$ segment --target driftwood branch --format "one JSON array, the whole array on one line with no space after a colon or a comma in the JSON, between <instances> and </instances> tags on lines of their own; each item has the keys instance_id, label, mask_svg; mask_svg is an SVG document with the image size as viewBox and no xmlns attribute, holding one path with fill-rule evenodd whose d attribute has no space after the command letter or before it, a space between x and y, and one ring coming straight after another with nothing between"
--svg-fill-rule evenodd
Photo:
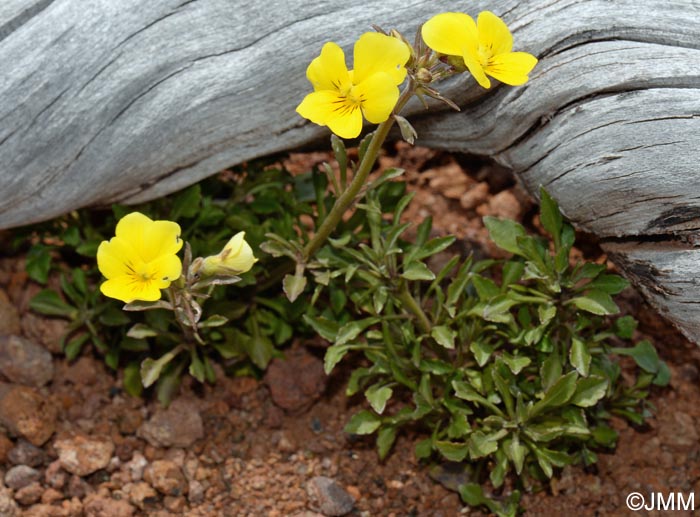
<instances>
[{"instance_id":1,"label":"driftwood branch","mask_svg":"<svg viewBox=\"0 0 700 517\"><path fill-rule=\"evenodd\" d=\"M422 145L487 155L515 171L532 193L544 184L576 226L599 235L614 260L689 337L700 342L700 251L693 248L700 221L700 10L697 0L531 1L495 0L456 5L453 1L328 1L156 0L7 0L0 5L0 198L0 227L10 227L49 218L78 207L120 201L142 201L177 190L230 165L325 138L329 133L300 119L293 110L308 89L303 71L325 41L332 39L348 50L356 37L374 23L410 34L434 13L450 10L491 10L502 16L513 30L517 47L541 58L526 87L482 90L465 76L444 85L443 92L464 107L461 113L425 111L416 103L408 107Z\"/></svg>"}]
</instances>

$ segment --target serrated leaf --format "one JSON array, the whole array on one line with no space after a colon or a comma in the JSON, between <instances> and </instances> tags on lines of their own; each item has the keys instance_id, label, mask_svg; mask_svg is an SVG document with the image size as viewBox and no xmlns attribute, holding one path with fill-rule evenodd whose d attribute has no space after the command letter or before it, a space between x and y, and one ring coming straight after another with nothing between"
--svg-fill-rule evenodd
<instances>
[{"instance_id":1,"label":"serrated leaf","mask_svg":"<svg viewBox=\"0 0 700 517\"><path fill-rule=\"evenodd\" d=\"M446 325L434 326L431 331L431 335L436 342L443 347L447 349L455 349L455 341L457 333Z\"/></svg>"},{"instance_id":2,"label":"serrated leaf","mask_svg":"<svg viewBox=\"0 0 700 517\"><path fill-rule=\"evenodd\" d=\"M447 441L435 441L435 447L443 457L450 461L459 462L463 461L466 458L469 451L467 444L463 443L458 443Z\"/></svg>"},{"instance_id":3,"label":"serrated leaf","mask_svg":"<svg viewBox=\"0 0 700 517\"><path fill-rule=\"evenodd\" d=\"M380 318L372 317L360 320L352 321L342 326L338 331L335 341L337 345L342 345L357 338L364 330L380 321Z\"/></svg>"},{"instance_id":4,"label":"serrated leaf","mask_svg":"<svg viewBox=\"0 0 700 517\"><path fill-rule=\"evenodd\" d=\"M521 356L513 356L507 353L502 353L500 358L508 367L514 375L518 374L527 366L531 363L531 359L529 357Z\"/></svg>"},{"instance_id":5,"label":"serrated leaf","mask_svg":"<svg viewBox=\"0 0 700 517\"><path fill-rule=\"evenodd\" d=\"M283 289L289 301L293 303L304 290L307 284L307 280L303 273L296 275L287 274L283 279Z\"/></svg>"},{"instance_id":6,"label":"serrated leaf","mask_svg":"<svg viewBox=\"0 0 700 517\"><path fill-rule=\"evenodd\" d=\"M591 407L604 397L608 387L608 380L602 377L592 376L587 378L579 379L576 386L576 390L570 401L570 403L580 407Z\"/></svg>"},{"instance_id":7,"label":"serrated leaf","mask_svg":"<svg viewBox=\"0 0 700 517\"><path fill-rule=\"evenodd\" d=\"M381 415L384 411L387 402L391 397L393 393L392 389L386 386L384 386L378 383L371 386L365 391L365 396L369 403L376 413Z\"/></svg>"},{"instance_id":8,"label":"serrated leaf","mask_svg":"<svg viewBox=\"0 0 700 517\"><path fill-rule=\"evenodd\" d=\"M363 410L353 416L345 427L344 429L347 433L359 435L366 435L374 433L378 429L381 424L381 419L373 413L367 410Z\"/></svg>"},{"instance_id":9,"label":"serrated leaf","mask_svg":"<svg viewBox=\"0 0 700 517\"><path fill-rule=\"evenodd\" d=\"M469 438L468 446L470 457L473 460L488 456L494 453L498 448L498 441L508 432L504 430L499 431L499 432L487 435L480 431L473 432Z\"/></svg>"},{"instance_id":10,"label":"serrated leaf","mask_svg":"<svg viewBox=\"0 0 700 517\"><path fill-rule=\"evenodd\" d=\"M569 359L570 363L579 373L582 377L587 377L589 372L592 357L586 344L578 338L574 337L569 351Z\"/></svg>"}]
</instances>

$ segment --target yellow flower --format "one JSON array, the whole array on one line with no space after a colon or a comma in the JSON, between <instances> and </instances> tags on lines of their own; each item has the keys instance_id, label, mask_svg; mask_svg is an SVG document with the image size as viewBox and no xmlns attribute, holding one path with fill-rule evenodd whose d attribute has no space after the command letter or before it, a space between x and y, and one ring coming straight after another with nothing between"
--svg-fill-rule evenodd
<instances>
[{"instance_id":1,"label":"yellow flower","mask_svg":"<svg viewBox=\"0 0 700 517\"><path fill-rule=\"evenodd\" d=\"M249 244L245 241L245 232L240 232L233 236L218 255L206 257L201 264L197 268L200 273L205 276L222 275L238 275L249 271L257 260L253 255L253 251Z\"/></svg>"},{"instance_id":2,"label":"yellow flower","mask_svg":"<svg viewBox=\"0 0 700 517\"><path fill-rule=\"evenodd\" d=\"M170 283L180 277L182 265L176 254L184 244L180 238L181 229L177 223L162 220L154 221L139 212L132 212L121 219L116 226L115 237L100 244L97 251L97 261L99 270L108 280L100 285L101 292L107 296L129 303L135 300L155 301L161 298L161 289L169 287Z\"/></svg>"},{"instance_id":3,"label":"yellow flower","mask_svg":"<svg viewBox=\"0 0 700 517\"><path fill-rule=\"evenodd\" d=\"M360 134L364 116L369 122L377 124L388 119L399 97L399 86L406 76L405 64L410 56L410 51L404 42L398 39L378 33L364 33L354 45L354 70L347 71L343 50L336 44L331 42L324 44L320 55L311 62L306 74L315 91L307 95L296 110L302 116L321 126L327 126L337 135L343 138L355 138Z\"/></svg>"},{"instance_id":4,"label":"yellow flower","mask_svg":"<svg viewBox=\"0 0 700 517\"><path fill-rule=\"evenodd\" d=\"M513 38L505 23L493 13L486 11L479 14L476 24L470 16L463 13L448 12L436 15L423 25L422 32L423 39L430 48L439 53L462 58L466 67L482 87L489 88L491 84L487 75L509 85L520 85L527 82L529 73L539 60L527 52L512 52Z\"/></svg>"}]
</instances>

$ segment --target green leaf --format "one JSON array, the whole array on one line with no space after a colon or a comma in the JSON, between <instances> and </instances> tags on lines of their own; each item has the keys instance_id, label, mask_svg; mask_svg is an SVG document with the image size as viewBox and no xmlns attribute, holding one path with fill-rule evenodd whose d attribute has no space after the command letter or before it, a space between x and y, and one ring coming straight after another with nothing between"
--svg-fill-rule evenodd
<instances>
[{"instance_id":1,"label":"green leaf","mask_svg":"<svg viewBox=\"0 0 700 517\"><path fill-rule=\"evenodd\" d=\"M283 289L289 301L293 303L304 290L307 284L307 280L302 271L300 274L290 275L292 274L287 274L283 279Z\"/></svg>"},{"instance_id":2,"label":"green leaf","mask_svg":"<svg viewBox=\"0 0 700 517\"><path fill-rule=\"evenodd\" d=\"M523 226L516 222L505 219L498 219L487 215L483 220L485 225L489 232L491 238L498 247L504 250L517 255L523 255L517 240L518 237L525 237L527 234Z\"/></svg>"},{"instance_id":3,"label":"green leaf","mask_svg":"<svg viewBox=\"0 0 700 517\"><path fill-rule=\"evenodd\" d=\"M576 390L578 376L577 372L573 371L561 377L545 392L544 397L533 406L529 411L528 418L533 418L542 412L549 408L560 406L568 402Z\"/></svg>"},{"instance_id":4,"label":"green leaf","mask_svg":"<svg viewBox=\"0 0 700 517\"><path fill-rule=\"evenodd\" d=\"M671 379L671 374L670 370L668 366L664 361L660 361L658 371L653 380L653 384L659 386L667 386Z\"/></svg>"},{"instance_id":5,"label":"green leaf","mask_svg":"<svg viewBox=\"0 0 700 517\"><path fill-rule=\"evenodd\" d=\"M201 383L205 383L205 370L204 365L202 361L199 357L196 351L192 351L190 355L191 355L191 360L188 371L190 375L196 379Z\"/></svg>"},{"instance_id":6,"label":"green leaf","mask_svg":"<svg viewBox=\"0 0 700 517\"><path fill-rule=\"evenodd\" d=\"M614 353L620 355L624 355L632 357L637 365L644 370L650 373L655 373L659 370L661 362L653 345L647 340L642 340L638 344L631 348L626 348L618 347L611 350Z\"/></svg>"},{"instance_id":7,"label":"green leaf","mask_svg":"<svg viewBox=\"0 0 700 517\"><path fill-rule=\"evenodd\" d=\"M590 291L584 296L573 298L566 303L571 303L580 309L597 315L607 315L619 313L619 309L609 294L603 291L594 289Z\"/></svg>"},{"instance_id":8,"label":"green leaf","mask_svg":"<svg viewBox=\"0 0 700 517\"><path fill-rule=\"evenodd\" d=\"M67 317L71 319L77 318L78 314L78 310L64 302L56 292L49 289L45 289L36 294L30 301L29 305L31 309L43 315Z\"/></svg>"},{"instance_id":9,"label":"green leaf","mask_svg":"<svg viewBox=\"0 0 700 517\"><path fill-rule=\"evenodd\" d=\"M470 448L464 443L459 443L447 441L436 441L435 446L441 455L449 461L460 462L466 458Z\"/></svg>"},{"instance_id":10,"label":"green leaf","mask_svg":"<svg viewBox=\"0 0 700 517\"><path fill-rule=\"evenodd\" d=\"M127 336L134 339L142 339L156 336L159 334L157 331L142 323L137 323L132 326L127 332Z\"/></svg>"},{"instance_id":11,"label":"green leaf","mask_svg":"<svg viewBox=\"0 0 700 517\"><path fill-rule=\"evenodd\" d=\"M521 279L525 269L524 263L520 261L511 260L506 262L503 267L502 279L501 284L501 290L505 291L506 287L517 282Z\"/></svg>"},{"instance_id":12,"label":"green leaf","mask_svg":"<svg viewBox=\"0 0 700 517\"><path fill-rule=\"evenodd\" d=\"M521 356L513 356L507 353L502 353L500 358L508 367L514 375L518 374L527 366L531 363L531 359L529 357Z\"/></svg>"},{"instance_id":13,"label":"green leaf","mask_svg":"<svg viewBox=\"0 0 700 517\"><path fill-rule=\"evenodd\" d=\"M403 117L398 115L393 115L398 125L403 139L410 144L413 145L418 135L414 128L407 119Z\"/></svg>"},{"instance_id":14,"label":"green leaf","mask_svg":"<svg viewBox=\"0 0 700 517\"><path fill-rule=\"evenodd\" d=\"M569 359L570 363L578 372L582 377L587 377L589 372L592 357L586 344L578 338L574 337L572 339L572 344L569 353Z\"/></svg>"},{"instance_id":15,"label":"green leaf","mask_svg":"<svg viewBox=\"0 0 700 517\"><path fill-rule=\"evenodd\" d=\"M98 319L100 323L106 326L122 326L127 324L131 321L129 317L121 310L113 306L108 306L104 311L100 313Z\"/></svg>"},{"instance_id":16,"label":"green leaf","mask_svg":"<svg viewBox=\"0 0 700 517\"><path fill-rule=\"evenodd\" d=\"M416 444L415 449L415 455L417 459L425 459L429 457L432 453L432 441L431 437L426 439L422 440Z\"/></svg>"},{"instance_id":17,"label":"green leaf","mask_svg":"<svg viewBox=\"0 0 700 517\"><path fill-rule=\"evenodd\" d=\"M311 317L305 314L303 317L304 321L310 325L321 337L331 342L335 342L337 336L340 328L338 323L329 319L322 317Z\"/></svg>"},{"instance_id":18,"label":"green leaf","mask_svg":"<svg viewBox=\"0 0 700 517\"><path fill-rule=\"evenodd\" d=\"M224 325L230 320L222 315L214 314L202 322L198 323L198 327L203 328L210 328L219 327Z\"/></svg>"},{"instance_id":19,"label":"green leaf","mask_svg":"<svg viewBox=\"0 0 700 517\"><path fill-rule=\"evenodd\" d=\"M563 219L556 202L547 192L542 186L540 189L540 200L541 204L540 211L540 218L542 225L545 229L553 238L557 250L560 246L560 236L563 223Z\"/></svg>"},{"instance_id":20,"label":"green leaf","mask_svg":"<svg viewBox=\"0 0 700 517\"><path fill-rule=\"evenodd\" d=\"M570 403L580 407L591 407L604 397L608 387L608 380L602 377L595 376L591 376L587 378L579 379L576 386L576 390L570 401Z\"/></svg>"},{"instance_id":21,"label":"green leaf","mask_svg":"<svg viewBox=\"0 0 700 517\"><path fill-rule=\"evenodd\" d=\"M477 275L472 276L472 282L477 292L479 299L486 302L502 293L500 289L493 280Z\"/></svg>"},{"instance_id":22,"label":"green leaf","mask_svg":"<svg viewBox=\"0 0 700 517\"><path fill-rule=\"evenodd\" d=\"M445 325L440 325L432 328L431 333L432 338L441 346L447 349L455 349L455 340L457 333Z\"/></svg>"},{"instance_id":23,"label":"green leaf","mask_svg":"<svg viewBox=\"0 0 700 517\"><path fill-rule=\"evenodd\" d=\"M201 188L199 184L195 184L179 193L173 201L172 209L169 215L169 219L176 221L182 218L193 218L200 212Z\"/></svg>"},{"instance_id":24,"label":"green leaf","mask_svg":"<svg viewBox=\"0 0 700 517\"><path fill-rule=\"evenodd\" d=\"M360 367L353 370L351 374L347 385L346 392L346 396L350 397L354 395L359 391L361 387L361 383L363 379L372 374L369 368ZM327 351L326 355L329 353ZM326 372L327 374L330 372Z\"/></svg>"},{"instance_id":25,"label":"green leaf","mask_svg":"<svg viewBox=\"0 0 700 517\"><path fill-rule=\"evenodd\" d=\"M547 325L556 315L557 310L556 305L552 304L542 304L538 306L538 316L540 320L541 325Z\"/></svg>"},{"instance_id":26,"label":"green leaf","mask_svg":"<svg viewBox=\"0 0 700 517\"><path fill-rule=\"evenodd\" d=\"M68 361L74 360L80 353L84 345L90 337L89 334L82 333L77 335L72 338L64 345L63 350L66 357Z\"/></svg>"},{"instance_id":27,"label":"green leaf","mask_svg":"<svg viewBox=\"0 0 700 517\"><path fill-rule=\"evenodd\" d=\"M624 339L631 339L637 327L637 321L631 316L627 315L619 318L615 321L614 326L614 331L617 336Z\"/></svg>"},{"instance_id":28,"label":"green leaf","mask_svg":"<svg viewBox=\"0 0 700 517\"><path fill-rule=\"evenodd\" d=\"M609 274L602 274L586 285L586 289L597 289L611 295L617 294L622 291L630 285L628 281L619 275Z\"/></svg>"},{"instance_id":29,"label":"green leaf","mask_svg":"<svg viewBox=\"0 0 700 517\"><path fill-rule=\"evenodd\" d=\"M342 345L357 338L364 330L380 321L380 319L375 317L371 317L360 320L352 321L340 327L335 340L335 345Z\"/></svg>"},{"instance_id":30,"label":"green leaf","mask_svg":"<svg viewBox=\"0 0 700 517\"><path fill-rule=\"evenodd\" d=\"M163 368L179 354L183 350L182 346L178 346L156 360L149 358L145 359L141 364L140 372L142 381L144 387L149 387L159 378Z\"/></svg>"},{"instance_id":31,"label":"green leaf","mask_svg":"<svg viewBox=\"0 0 700 517\"><path fill-rule=\"evenodd\" d=\"M525 457L527 456L527 447L521 443L517 434L514 434L512 439L508 441L505 447L505 452L515 467L516 473L517 475L521 475L524 464Z\"/></svg>"},{"instance_id":32,"label":"green leaf","mask_svg":"<svg viewBox=\"0 0 700 517\"><path fill-rule=\"evenodd\" d=\"M487 435L480 431L473 432L469 438L468 447L470 455L470 458L474 460L488 456L494 453L498 448L498 441L508 432L504 430L499 431L499 432Z\"/></svg>"},{"instance_id":33,"label":"green leaf","mask_svg":"<svg viewBox=\"0 0 700 517\"><path fill-rule=\"evenodd\" d=\"M365 396L375 412L381 415L384 411L387 402L391 397L393 392L390 387L383 386L380 382L369 387L365 392Z\"/></svg>"},{"instance_id":34,"label":"green leaf","mask_svg":"<svg viewBox=\"0 0 700 517\"><path fill-rule=\"evenodd\" d=\"M379 457L382 461L386 457L395 441L397 432L396 426L388 426L381 428L378 432L376 441L378 452Z\"/></svg>"},{"instance_id":35,"label":"green leaf","mask_svg":"<svg viewBox=\"0 0 700 517\"><path fill-rule=\"evenodd\" d=\"M366 435L374 433L378 429L381 424L381 419L375 414L367 410L363 410L353 416L345 427L344 431L351 434L362 435Z\"/></svg>"},{"instance_id":36,"label":"green leaf","mask_svg":"<svg viewBox=\"0 0 700 517\"><path fill-rule=\"evenodd\" d=\"M435 277L434 273L423 263L418 261L414 261L404 266L404 270L401 276L409 280L427 280L425 281L433 280Z\"/></svg>"},{"instance_id":37,"label":"green leaf","mask_svg":"<svg viewBox=\"0 0 700 517\"><path fill-rule=\"evenodd\" d=\"M494 346L480 341L473 341L470 345L470 351L473 353L478 365L482 367L487 363L494 349Z\"/></svg>"},{"instance_id":38,"label":"green leaf","mask_svg":"<svg viewBox=\"0 0 700 517\"><path fill-rule=\"evenodd\" d=\"M329 375L337 364L338 364L350 349L347 345L338 345L336 344L326 349L324 360L324 370L327 375Z\"/></svg>"},{"instance_id":39,"label":"green leaf","mask_svg":"<svg viewBox=\"0 0 700 517\"><path fill-rule=\"evenodd\" d=\"M25 269L29 277L33 280L43 285L46 284L51 266L51 256L50 252L52 248L41 244L37 244L32 246L27 254L25 265Z\"/></svg>"},{"instance_id":40,"label":"green leaf","mask_svg":"<svg viewBox=\"0 0 700 517\"><path fill-rule=\"evenodd\" d=\"M143 387L140 374L139 365L137 362L131 362L124 369L124 377L123 382L125 390L131 397L140 397L143 391Z\"/></svg>"}]
</instances>

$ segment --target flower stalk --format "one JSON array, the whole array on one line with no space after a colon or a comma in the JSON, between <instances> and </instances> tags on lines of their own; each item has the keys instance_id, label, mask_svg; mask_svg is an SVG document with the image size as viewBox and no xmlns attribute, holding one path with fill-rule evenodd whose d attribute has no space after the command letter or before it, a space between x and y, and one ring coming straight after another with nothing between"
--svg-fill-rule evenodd
<instances>
[{"instance_id":1,"label":"flower stalk","mask_svg":"<svg viewBox=\"0 0 700 517\"><path fill-rule=\"evenodd\" d=\"M394 116L390 116L387 120L379 124L373 136L354 177L348 187L337 199L331 210L318 229L314 236L306 245L303 250L302 262L306 263L322 246L341 220L344 213L355 201L366 182L368 176L375 164L381 149L395 121ZM400 96L393 113L398 114L415 92L415 84L410 78L408 84Z\"/></svg>"}]
</instances>

